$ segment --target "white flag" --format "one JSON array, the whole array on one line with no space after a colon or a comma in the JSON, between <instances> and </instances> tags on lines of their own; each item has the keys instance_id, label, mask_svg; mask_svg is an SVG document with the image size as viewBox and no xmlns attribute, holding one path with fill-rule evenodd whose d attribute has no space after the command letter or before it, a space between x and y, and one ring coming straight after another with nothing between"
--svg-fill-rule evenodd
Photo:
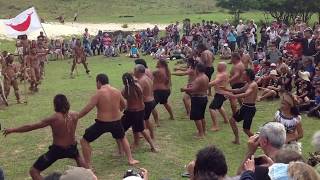
<instances>
[{"instance_id":1,"label":"white flag","mask_svg":"<svg viewBox=\"0 0 320 180\"><path fill-rule=\"evenodd\" d=\"M33 7L24 11L15 17L15 18L3 20L3 24L6 35L10 37L16 37L19 35L29 34L30 33L34 31L42 28L41 23L34 7Z\"/></svg>"}]
</instances>

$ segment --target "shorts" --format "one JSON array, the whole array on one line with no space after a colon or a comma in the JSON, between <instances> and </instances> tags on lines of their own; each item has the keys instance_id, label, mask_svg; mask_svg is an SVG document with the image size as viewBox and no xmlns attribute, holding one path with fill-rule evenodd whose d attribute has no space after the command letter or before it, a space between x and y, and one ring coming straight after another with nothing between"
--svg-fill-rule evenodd
<instances>
[{"instance_id":1,"label":"shorts","mask_svg":"<svg viewBox=\"0 0 320 180\"><path fill-rule=\"evenodd\" d=\"M76 159L80 156L79 153L77 146L77 144L73 145L71 145L67 148L64 148L56 145L52 145L49 147L49 151L39 157L33 166L34 168L40 171L43 171L53 164L56 160L67 158Z\"/></svg>"},{"instance_id":2,"label":"shorts","mask_svg":"<svg viewBox=\"0 0 320 180\"><path fill-rule=\"evenodd\" d=\"M212 76L214 72L214 67L206 67L206 69L205 73L209 79L210 82Z\"/></svg>"},{"instance_id":3,"label":"shorts","mask_svg":"<svg viewBox=\"0 0 320 180\"><path fill-rule=\"evenodd\" d=\"M154 97L157 104L159 103L162 104L167 104L168 100L169 97L171 93L170 89L166 90L154 90Z\"/></svg>"},{"instance_id":4,"label":"shorts","mask_svg":"<svg viewBox=\"0 0 320 180\"><path fill-rule=\"evenodd\" d=\"M84 133L83 138L88 142L92 142L102 135L103 134L109 132L111 133L113 138L116 139L123 139L125 135L125 133L122 125L121 120L110 122L104 122L96 119L94 124L85 130L85 135Z\"/></svg>"},{"instance_id":5,"label":"shorts","mask_svg":"<svg viewBox=\"0 0 320 180\"><path fill-rule=\"evenodd\" d=\"M144 130L144 120L145 112L144 110L140 111L126 111L128 110L124 111L124 115L123 115L121 120L122 124L123 127L125 132L131 127L132 127L133 132L143 132Z\"/></svg>"},{"instance_id":6,"label":"shorts","mask_svg":"<svg viewBox=\"0 0 320 180\"><path fill-rule=\"evenodd\" d=\"M191 97L191 105L190 120L194 120L195 121L204 119L205 112L208 101L208 98L206 96L202 97L194 96L195 97Z\"/></svg>"},{"instance_id":7,"label":"shorts","mask_svg":"<svg viewBox=\"0 0 320 180\"><path fill-rule=\"evenodd\" d=\"M156 105L156 101L154 100L153 100L149 102L144 102L145 106L145 111L144 120L147 120L145 121L149 120L151 114Z\"/></svg>"},{"instance_id":8,"label":"shorts","mask_svg":"<svg viewBox=\"0 0 320 180\"><path fill-rule=\"evenodd\" d=\"M211 103L209 107L209 108L214 110L219 109L221 108L223 104L226 99L224 96L224 95L217 93L214 95L214 98Z\"/></svg>"},{"instance_id":9,"label":"shorts","mask_svg":"<svg viewBox=\"0 0 320 180\"><path fill-rule=\"evenodd\" d=\"M243 129L249 130L251 127L252 121L254 116L256 112L256 109L255 104L248 104L244 103L241 107L233 116L234 119L238 122L244 120L243 125Z\"/></svg>"},{"instance_id":10,"label":"shorts","mask_svg":"<svg viewBox=\"0 0 320 180\"><path fill-rule=\"evenodd\" d=\"M238 83L231 85L232 90L233 89L237 89L241 88L245 86L245 83Z\"/></svg>"}]
</instances>

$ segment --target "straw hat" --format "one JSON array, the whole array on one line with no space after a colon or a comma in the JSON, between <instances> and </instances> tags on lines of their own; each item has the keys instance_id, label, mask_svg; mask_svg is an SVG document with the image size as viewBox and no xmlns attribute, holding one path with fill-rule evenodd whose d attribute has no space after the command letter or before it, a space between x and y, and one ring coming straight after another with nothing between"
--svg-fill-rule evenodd
<instances>
[{"instance_id":1,"label":"straw hat","mask_svg":"<svg viewBox=\"0 0 320 180\"><path fill-rule=\"evenodd\" d=\"M277 65L275 63L271 63L270 67L271 66L272 67L276 67Z\"/></svg>"},{"instance_id":2,"label":"straw hat","mask_svg":"<svg viewBox=\"0 0 320 180\"><path fill-rule=\"evenodd\" d=\"M276 70L271 70L270 73L270 75L274 75L277 76L278 74Z\"/></svg>"},{"instance_id":3,"label":"straw hat","mask_svg":"<svg viewBox=\"0 0 320 180\"><path fill-rule=\"evenodd\" d=\"M310 73L306 71L302 72L303 71L299 71L298 74L298 76L302 79L306 81L309 81L310 83L310 79L309 76L310 78Z\"/></svg>"}]
</instances>

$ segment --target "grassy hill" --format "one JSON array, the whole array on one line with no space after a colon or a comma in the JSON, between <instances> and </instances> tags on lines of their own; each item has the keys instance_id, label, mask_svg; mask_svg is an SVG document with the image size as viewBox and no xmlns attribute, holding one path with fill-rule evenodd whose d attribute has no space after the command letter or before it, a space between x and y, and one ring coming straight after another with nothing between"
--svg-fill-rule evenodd
<instances>
[{"instance_id":1,"label":"grassy hill","mask_svg":"<svg viewBox=\"0 0 320 180\"><path fill-rule=\"evenodd\" d=\"M188 17L195 21L199 21L203 19L211 19L217 21L222 21L227 18L230 19L233 17L229 14L227 14L225 10L216 7L215 0L154 0L75 0L50 0L46 1L42 0L9 0L11 1L0 0L0 11L1 13L0 18L4 18L13 17L28 7L35 6L40 16L47 21L52 21L56 16L63 15L66 19L66 21L72 21L75 12L79 12L79 21L86 22L142 22L165 23L174 22L177 20L181 20ZM243 15L245 19L253 18L257 20L264 18L262 13L251 12L253 13L246 13ZM124 16L132 16L130 17L122 17Z\"/></svg>"}]
</instances>

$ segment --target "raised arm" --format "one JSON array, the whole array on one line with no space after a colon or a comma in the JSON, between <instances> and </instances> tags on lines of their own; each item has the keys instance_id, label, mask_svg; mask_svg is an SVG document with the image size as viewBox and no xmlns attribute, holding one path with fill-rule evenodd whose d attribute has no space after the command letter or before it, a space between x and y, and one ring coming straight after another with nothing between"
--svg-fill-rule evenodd
<instances>
[{"instance_id":1,"label":"raised arm","mask_svg":"<svg viewBox=\"0 0 320 180\"><path fill-rule=\"evenodd\" d=\"M44 119L39 122L32 124L26 125L16 128L8 128L3 131L3 135L6 136L12 133L22 133L31 131L42 128L49 126L55 118L55 115L51 115L53 116Z\"/></svg>"},{"instance_id":2,"label":"raised arm","mask_svg":"<svg viewBox=\"0 0 320 180\"><path fill-rule=\"evenodd\" d=\"M180 76L184 76L189 75L189 71L179 71L177 72L172 72L171 75Z\"/></svg>"},{"instance_id":3,"label":"raised arm","mask_svg":"<svg viewBox=\"0 0 320 180\"><path fill-rule=\"evenodd\" d=\"M96 94L93 96L92 96L89 102L79 113L78 119L80 119L86 115L88 113L97 105L98 101L98 95Z\"/></svg>"}]
</instances>

